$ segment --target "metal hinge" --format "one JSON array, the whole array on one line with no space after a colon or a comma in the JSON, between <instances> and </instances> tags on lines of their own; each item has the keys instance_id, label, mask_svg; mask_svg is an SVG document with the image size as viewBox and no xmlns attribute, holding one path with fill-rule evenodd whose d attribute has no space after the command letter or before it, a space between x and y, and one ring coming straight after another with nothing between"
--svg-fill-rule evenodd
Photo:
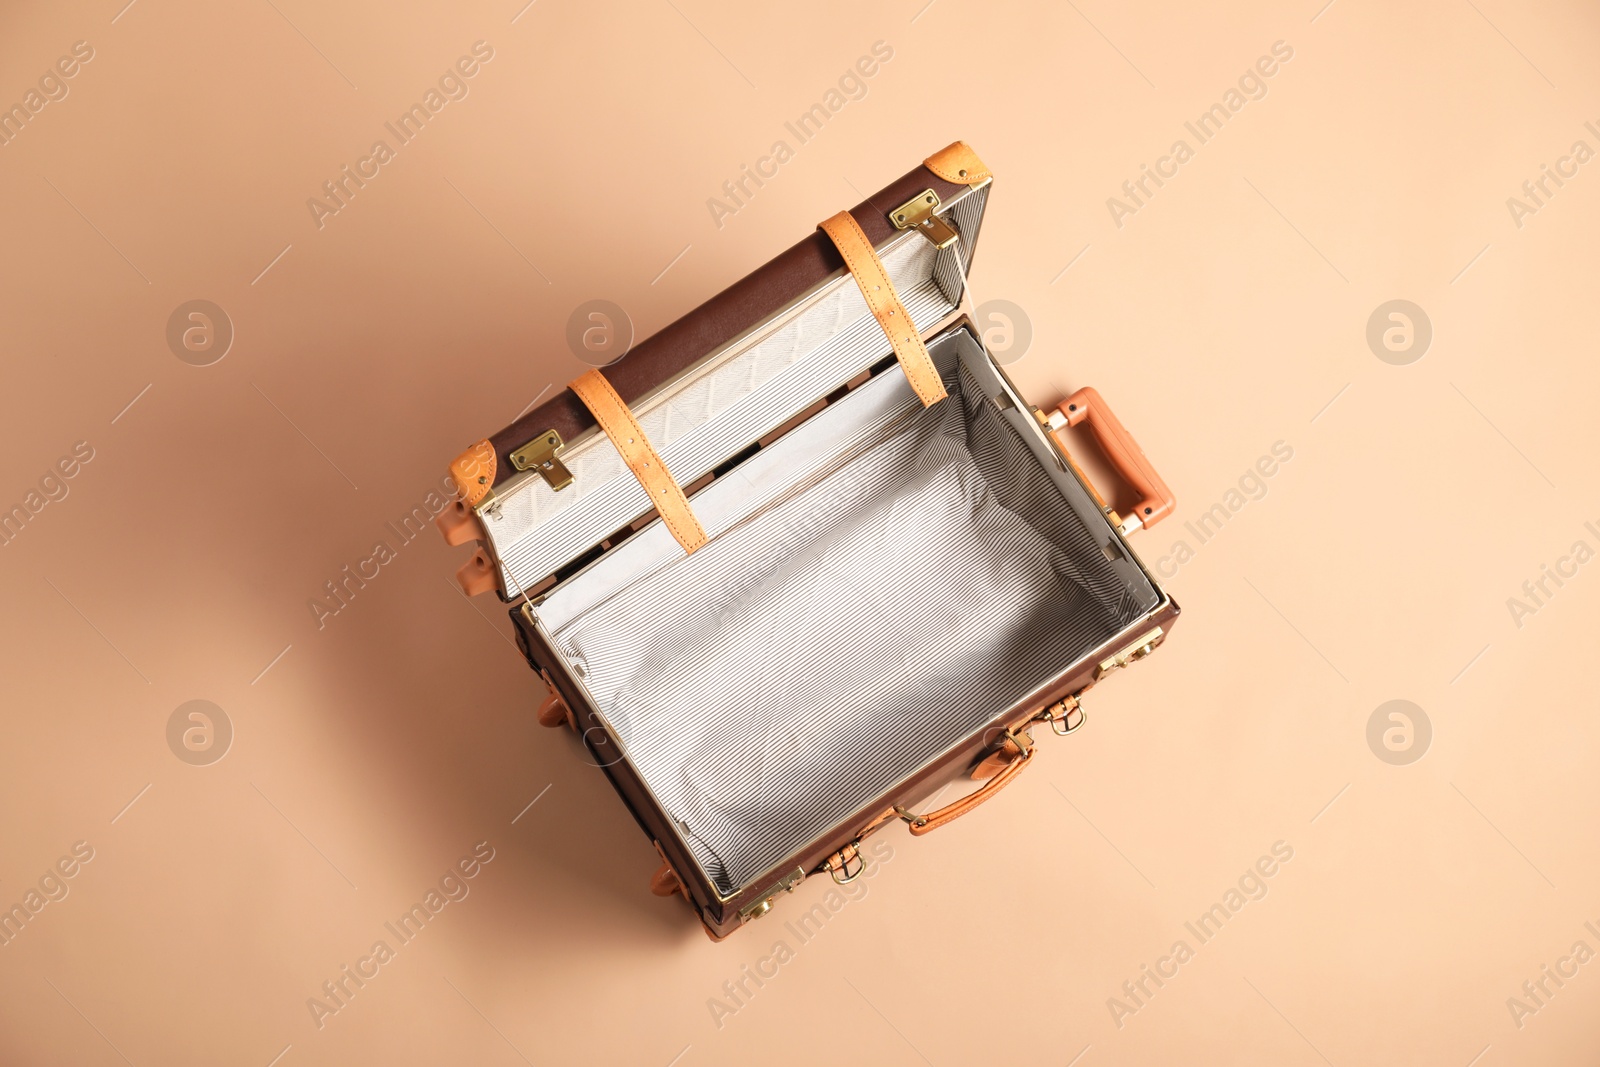
<instances>
[{"instance_id":1,"label":"metal hinge","mask_svg":"<svg viewBox=\"0 0 1600 1067\"><path fill-rule=\"evenodd\" d=\"M1096 674L1096 681L1117 669L1125 667L1150 653L1163 636L1163 629L1157 626L1117 653L1100 662Z\"/></svg>"},{"instance_id":2,"label":"metal hinge","mask_svg":"<svg viewBox=\"0 0 1600 1067\"><path fill-rule=\"evenodd\" d=\"M930 188L888 213L891 221L897 230L915 229L939 249L947 248L958 239L959 234L950 224L937 215L941 202L937 194Z\"/></svg>"},{"instance_id":3,"label":"metal hinge","mask_svg":"<svg viewBox=\"0 0 1600 1067\"><path fill-rule=\"evenodd\" d=\"M565 445L562 437L555 429L544 432L510 453L510 459L514 468L519 471L536 470L551 489L559 491L572 483L573 477L568 469L555 454Z\"/></svg>"},{"instance_id":4,"label":"metal hinge","mask_svg":"<svg viewBox=\"0 0 1600 1067\"><path fill-rule=\"evenodd\" d=\"M782 893L791 892L805 879L806 873L803 868L796 868L796 870L780 879L761 899L740 909L741 918L747 920L759 918L771 910L775 898Z\"/></svg>"}]
</instances>

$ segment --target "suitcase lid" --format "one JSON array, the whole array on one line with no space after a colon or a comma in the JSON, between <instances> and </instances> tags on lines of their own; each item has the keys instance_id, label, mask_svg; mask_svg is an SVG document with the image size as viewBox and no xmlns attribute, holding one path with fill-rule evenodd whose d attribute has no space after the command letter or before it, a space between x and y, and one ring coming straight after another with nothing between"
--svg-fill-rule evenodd
<instances>
[{"instance_id":1,"label":"suitcase lid","mask_svg":"<svg viewBox=\"0 0 1600 1067\"><path fill-rule=\"evenodd\" d=\"M830 238L818 230L708 301L638 344L602 371L632 412L678 484L687 487L889 356L892 348ZM451 470L485 533L503 599L514 599L652 512L649 498L577 394L569 387L457 458ZM991 181L967 146L958 141L850 210L882 262L915 327L925 336L961 303Z\"/></svg>"}]
</instances>

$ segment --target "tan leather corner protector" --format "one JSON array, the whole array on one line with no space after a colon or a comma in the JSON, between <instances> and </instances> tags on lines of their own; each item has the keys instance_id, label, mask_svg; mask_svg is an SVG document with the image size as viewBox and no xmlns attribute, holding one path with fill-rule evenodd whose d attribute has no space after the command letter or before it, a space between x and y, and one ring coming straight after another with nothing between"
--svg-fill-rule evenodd
<instances>
[{"instance_id":1,"label":"tan leather corner protector","mask_svg":"<svg viewBox=\"0 0 1600 1067\"><path fill-rule=\"evenodd\" d=\"M474 506L487 496L494 482L497 464L494 448L488 440L482 440L472 446L450 463L449 472L467 506Z\"/></svg>"},{"instance_id":2,"label":"tan leather corner protector","mask_svg":"<svg viewBox=\"0 0 1600 1067\"><path fill-rule=\"evenodd\" d=\"M552 691L537 712L537 719L540 724L548 728L555 728L569 724L569 713L561 697L556 692Z\"/></svg>"},{"instance_id":3,"label":"tan leather corner protector","mask_svg":"<svg viewBox=\"0 0 1600 1067\"><path fill-rule=\"evenodd\" d=\"M924 165L938 177L955 184L973 185L992 177L991 173L971 148L964 141L957 141L924 160Z\"/></svg>"},{"instance_id":4,"label":"tan leather corner protector","mask_svg":"<svg viewBox=\"0 0 1600 1067\"><path fill-rule=\"evenodd\" d=\"M837 247L875 318L884 331L907 378L926 407L944 399L947 395L937 370L910 317L895 291L887 273L865 233L848 211L842 211L821 223L820 227Z\"/></svg>"},{"instance_id":5,"label":"tan leather corner protector","mask_svg":"<svg viewBox=\"0 0 1600 1067\"><path fill-rule=\"evenodd\" d=\"M494 567L486 551L480 548L456 573L457 580L464 592L471 597L489 592L497 587L497 578Z\"/></svg>"},{"instance_id":6,"label":"tan leather corner protector","mask_svg":"<svg viewBox=\"0 0 1600 1067\"><path fill-rule=\"evenodd\" d=\"M570 383L570 387L589 409L638 480L669 530L687 553L692 553L706 543L707 536L692 511L686 497L645 435L631 412L602 373L596 368Z\"/></svg>"},{"instance_id":7,"label":"tan leather corner protector","mask_svg":"<svg viewBox=\"0 0 1600 1067\"><path fill-rule=\"evenodd\" d=\"M455 499L434 519L436 527L450 546L457 546L486 539L486 534L477 517L463 499Z\"/></svg>"}]
</instances>

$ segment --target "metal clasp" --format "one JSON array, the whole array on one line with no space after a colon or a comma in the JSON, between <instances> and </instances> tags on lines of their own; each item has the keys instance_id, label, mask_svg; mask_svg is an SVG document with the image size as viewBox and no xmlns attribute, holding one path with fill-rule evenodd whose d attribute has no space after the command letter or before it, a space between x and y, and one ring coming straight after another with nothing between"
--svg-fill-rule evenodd
<instances>
[{"instance_id":1,"label":"metal clasp","mask_svg":"<svg viewBox=\"0 0 1600 1067\"><path fill-rule=\"evenodd\" d=\"M1038 718L1049 723L1052 732L1058 736L1066 736L1080 729L1085 725L1087 716L1078 699L1072 695L1046 708L1039 714ZM1076 712L1076 721L1072 718Z\"/></svg>"},{"instance_id":2,"label":"metal clasp","mask_svg":"<svg viewBox=\"0 0 1600 1067\"><path fill-rule=\"evenodd\" d=\"M514 468L519 471L536 470L552 490L560 491L572 483L573 477L569 470L555 454L565 445L560 433L551 428L510 453L509 457Z\"/></svg>"},{"instance_id":3,"label":"metal clasp","mask_svg":"<svg viewBox=\"0 0 1600 1067\"><path fill-rule=\"evenodd\" d=\"M888 216L897 230L917 230L938 249L947 248L958 240L960 234L950 224L936 214L942 204L937 194L930 188L890 212Z\"/></svg>"},{"instance_id":4,"label":"metal clasp","mask_svg":"<svg viewBox=\"0 0 1600 1067\"><path fill-rule=\"evenodd\" d=\"M1162 627L1156 627L1114 655L1100 662L1096 674L1096 681L1117 669L1125 667L1150 653L1163 636Z\"/></svg>"}]
</instances>

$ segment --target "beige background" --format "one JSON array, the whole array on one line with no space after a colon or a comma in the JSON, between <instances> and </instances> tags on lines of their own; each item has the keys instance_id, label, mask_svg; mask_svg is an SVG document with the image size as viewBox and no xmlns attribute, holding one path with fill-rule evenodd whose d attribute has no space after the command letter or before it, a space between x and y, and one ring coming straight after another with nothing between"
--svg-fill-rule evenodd
<instances>
[{"instance_id":1,"label":"beige background","mask_svg":"<svg viewBox=\"0 0 1600 1067\"><path fill-rule=\"evenodd\" d=\"M79 440L95 455L0 553L4 617L0 904L13 905L79 840L95 855L0 953L0 1060L8 1064L905 1063L1578 1064L1600 1055L1600 964L1585 965L1519 1026L1506 1002L1600 927L1593 624L1600 570L1584 567L1519 627L1506 602L1600 523L1593 315L1600 163L1590 163L1517 227L1506 202L1600 121L1595 11L1576 1L1176 5L908 2L777 6L689 1L408 4L9 4L0 20L0 102L18 101L80 39L95 55L0 153L6 253L0 259L0 505L17 505ZM892 858L802 946L781 925L828 898L815 880L759 924L713 946L679 903L646 894L654 853L571 738L534 724L537 688L492 600L466 601L448 579L465 556L428 532L319 629L307 602L433 489L449 457L582 369L563 341L567 316L585 299L612 299L649 334L957 136L970 140L998 176L972 289L1026 309L1034 341L1011 370L1040 403L1092 383L1108 397L1178 493L1177 517L1137 539L1153 566L1186 540L1195 551L1168 583L1187 613L1161 653L1093 691L1083 734L1045 741L1040 765L987 808L924 841L889 830ZM481 840L495 850L469 889L318 1029L307 1001ZM480 39L494 58L320 230L305 204ZM894 57L720 229L705 203L881 39ZM1105 203L1280 40L1294 57L1120 229ZM197 297L222 306L237 334L220 363L192 367L167 348L168 316ZM224 708L236 735L221 762L192 767L167 747L168 717L193 698ZM1364 339L1369 315L1393 298L1424 308L1434 340L1410 366L1380 362ZM1391 698L1418 704L1434 731L1423 759L1396 767L1368 749L1368 717ZM1207 945L1185 930L1280 840L1294 855ZM1204 546L1186 529L1280 440L1294 455ZM1107 1001L1182 938L1195 955L1120 1027ZM719 1025L708 1002L784 938L794 957Z\"/></svg>"}]
</instances>

